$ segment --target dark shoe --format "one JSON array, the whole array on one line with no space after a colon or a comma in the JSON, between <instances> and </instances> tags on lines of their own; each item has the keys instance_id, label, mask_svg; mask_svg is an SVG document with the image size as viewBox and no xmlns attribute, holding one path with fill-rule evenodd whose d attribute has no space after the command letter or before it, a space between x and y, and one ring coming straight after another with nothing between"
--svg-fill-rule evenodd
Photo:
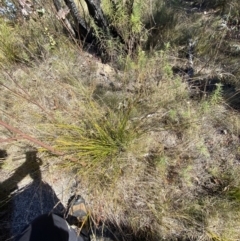
<instances>
[{"instance_id":1,"label":"dark shoe","mask_svg":"<svg viewBox=\"0 0 240 241\"><path fill-rule=\"evenodd\" d=\"M74 195L69 199L68 203L67 210L65 214L65 218L68 223L75 226L79 229L80 233L80 234L84 239L85 241L90 240L89 235L90 229L90 225L88 213L85 204L85 200L79 195Z\"/></svg>"}]
</instances>

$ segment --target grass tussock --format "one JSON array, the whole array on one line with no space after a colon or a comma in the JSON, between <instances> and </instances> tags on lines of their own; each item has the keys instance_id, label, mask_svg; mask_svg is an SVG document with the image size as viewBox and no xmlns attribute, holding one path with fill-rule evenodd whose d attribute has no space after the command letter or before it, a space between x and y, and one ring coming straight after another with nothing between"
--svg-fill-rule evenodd
<instances>
[{"instance_id":1,"label":"grass tussock","mask_svg":"<svg viewBox=\"0 0 240 241\"><path fill-rule=\"evenodd\" d=\"M11 62L22 59L22 57L23 59L21 46L22 40L14 31L14 28L8 23L1 19L0 20L0 30L1 34L0 37L1 41L0 56L0 61L3 62L7 62L7 61Z\"/></svg>"},{"instance_id":2,"label":"grass tussock","mask_svg":"<svg viewBox=\"0 0 240 241\"><path fill-rule=\"evenodd\" d=\"M126 113L123 113L123 111L119 111L119 113L115 113L109 109L105 114L102 109L99 112L100 106L96 103L91 101L87 103L89 110L83 113L82 114L80 122L73 125L57 125L57 128L59 128L59 138L55 139L56 145L56 149L66 151L72 153L78 157L90 157L97 162L99 162L105 158L115 155L120 152L125 150L130 141L135 136L134 130L129 125L129 115L130 110L126 110Z\"/></svg>"}]
</instances>

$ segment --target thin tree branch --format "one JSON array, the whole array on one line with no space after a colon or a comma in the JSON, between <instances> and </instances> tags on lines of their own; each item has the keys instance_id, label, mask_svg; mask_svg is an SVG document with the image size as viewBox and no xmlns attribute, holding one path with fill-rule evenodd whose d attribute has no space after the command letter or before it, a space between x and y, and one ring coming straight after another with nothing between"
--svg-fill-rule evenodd
<instances>
[{"instance_id":1,"label":"thin tree branch","mask_svg":"<svg viewBox=\"0 0 240 241\"><path fill-rule=\"evenodd\" d=\"M0 125L6 128L16 134L20 135L21 138L16 137L16 139L22 139L20 138L28 140L46 149L55 154L61 156L65 154L63 153L62 153L56 150L52 147L40 141L33 137L29 136L29 135L24 133L18 129L8 124L1 120L0 121Z\"/></svg>"}]
</instances>

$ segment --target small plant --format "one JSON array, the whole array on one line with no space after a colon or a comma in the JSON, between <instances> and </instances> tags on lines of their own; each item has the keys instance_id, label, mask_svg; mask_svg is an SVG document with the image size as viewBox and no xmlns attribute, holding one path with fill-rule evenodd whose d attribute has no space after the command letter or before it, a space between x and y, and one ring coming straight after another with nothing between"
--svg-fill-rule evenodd
<instances>
[{"instance_id":1,"label":"small plant","mask_svg":"<svg viewBox=\"0 0 240 241\"><path fill-rule=\"evenodd\" d=\"M91 160L87 165L91 166L91 161L96 162L100 162L105 161L107 157L110 157L124 151L129 143L136 135L130 125L129 121L131 109L124 111L120 111L116 113L109 109L102 113L99 105L93 101L90 100L87 113L84 113L79 122L73 125L69 124L64 124L56 125L59 137L55 141L55 148L73 155L77 158Z\"/></svg>"},{"instance_id":2,"label":"small plant","mask_svg":"<svg viewBox=\"0 0 240 241\"><path fill-rule=\"evenodd\" d=\"M213 105L220 103L223 99L222 94L223 94L222 89L222 87L223 85L219 83L217 84L216 85L216 89L212 95L211 95L210 99L210 103Z\"/></svg>"},{"instance_id":3,"label":"small plant","mask_svg":"<svg viewBox=\"0 0 240 241\"><path fill-rule=\"evenodd\" d=\"M23 41L22 40L19 35L15 33L15 28L11 26L8 22L0 18L0 62L4 63L9 62L20 61L23 57L22 50L23 52L22 46L21 46Z\"/></svg>"}]
</instances>

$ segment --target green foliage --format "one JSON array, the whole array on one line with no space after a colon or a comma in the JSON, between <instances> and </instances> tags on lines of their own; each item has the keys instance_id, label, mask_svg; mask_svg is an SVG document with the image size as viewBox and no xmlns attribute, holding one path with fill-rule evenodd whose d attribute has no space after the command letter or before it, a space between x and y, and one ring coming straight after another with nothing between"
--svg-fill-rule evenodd
<instances>
[{"instance_id":1,"label":"green foliage","mask_svg":"<svg viewBox=\"0 0 240 241\"><path fill-rule=\"evenodd\" d=\"M112 157L118 153L122 152L126 149L129 142L133 139L136 134L131 127L129 121L131 109L115 112L109 109L104 113L101 112L101 108L96 102L90 101L89 103L88 110L82 117L80 122L76 125L66 124L57 125L58 130L59 134L55 141L54 139L56 149L67 152L69 154L74 154L75 157L82 158L86 157L93 161L100 162L104 162L106 158L112 156ZM91 165L91 162L88 164Z\"/></svg>"},{"instance_id":2,"label":"green foliage","mask_svg":"<svg viewBox=\"0 0 240 241\"><path fill-rule=\"evenodd\" d=\"M11 26L10 22L5 21L5 20L0 18L0 62L7 63L5 62L10 62L19 61L23 59L24 59L23 41L21 37L16 33L16 29L12 26Z\"/></svg>"},{"instance_id":3,"label":"green foliage","mask_svg":"<svg viewBox=\"0 0 240 241\"><path fill-rule=\"evenodd\" d=\"M142 43L140 43L146 39L147 32L144 26L143 21L143 15L145 11L145 5L142 0L134 1L133 8L130 12L128 4L121 1L115 1L114 5L112 1L108 0L104 0L102 4L103 10L109 21L110 26L112 26L119 34L126 44L126 46L122 46L118 40L112 38L108 39L108 36L105 36L101 41L105 44L107 49L115 49L115 55L124 55L124 51L128 54L132 55L132 51L134 51L141 47ZM108 44L104 43L104 39L107 38L107 43Z\"/></svg>"},{"instance_id":4,"label":"green foliage","mask_svg":"<svg viewBox=\"0 0 240 241\"><path fill-rule=\"evenodd\" d=\"M54 22L50 20L51 16L47 15L43 17L37 17L37 21L32 19L29 20L23 23L16 23L0 18L0 62L7 64L7 62L13 63L14 62L26 62L30 63L32 60L43 57L47 53L51 50L55 48L57 44L53 28Z\"/></svg>"},{"instance_id":5,"label":"green foliage","mask_svg":"<svg viewBox=\"0 0 240 241\"><path fill-rule=\"evenodd\" d=\"M213 105L220 103L223 99L223 97L222 84L218 83L220 84L216 84L216 89L213 93L210 98L210 103Z\"/></svg>"},{"instance_id":6,"label":"green foliage","mask_svg":"<svg viewBox=\"0 0 240 241\"><path fill-rule=\"evenodd\" d=\"M137 34L142 32L143 30L143 24L142 19L143 15L142 17L143 5L142 0L138 1L135 1L135 2L132 14L131 15L131 21L132 31L133 33L137 33Z\"/></svg>"},{"instance_id":7,"label":"green foliage","mask_svg":"<svg viewBox=\"0 0 240 241\"><path fill-rule=\"evenodd\" d=\"M234 200L240 203L240 188L238 187L231 187L229 191L228 189L227 195L228 195L230 199Z\"/></svg>"}]
</instances>

